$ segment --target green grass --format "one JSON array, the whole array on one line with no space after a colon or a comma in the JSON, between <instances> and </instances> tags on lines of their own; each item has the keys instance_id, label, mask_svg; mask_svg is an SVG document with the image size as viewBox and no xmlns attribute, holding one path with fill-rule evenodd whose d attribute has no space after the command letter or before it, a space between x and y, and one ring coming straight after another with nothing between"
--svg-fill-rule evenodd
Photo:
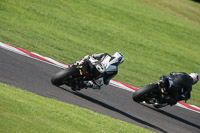
<instances>
[{"instance_id":1,"label":"green grass","mask_svg":"<svg viewBox=\"0 0 200 133\"><path fill-rule=\"evenodd\" d=\"M173 71L175 72L183 71L188 73L195 72L200 73L200 60L199 56L200 52L200 23L199 19L200 5L190 0L172 0L152 2L144 2L144 0L125 0L121 1L115 0L41 0L0 0L0 41L35 52L62 62L69 63L76 61L88 54L106 52L110 54L120 50L125 56L125 62L120 66L118 75L114 79L138 87L145 85L151 82L157 81L162 74L166 75ZM200 106L200 83L193 87L192 97L189 103Z\"/></svg>"},{"instance_id":2,"label":"green grass","mask_svg":"<svg viewBox=\"0 0 200 133\"><path fill-rule=\"evenodd\" d=\"M95 112L72 105L61 102L51 99L42 97L26 91L19 89L0 83L0 132L3 133L10 132L26 132L31 133L38 132L36 133L56 132L54 133L62 132L73 133L77 132L82 133L80 132L87 133L99 133L103 132L112 133L127 132L125 133L134 132L150 132L150 131L119 120L114 119L104 115L99 114Z\"/></svg>"},{"instance_id":3,"label":"green grass","mask_svg":"<svg viewBox=\"0 0 200 133\"><path fill-rule=\"evenodd\" d=\"M183 71L189 73L195 71L200 73L200 60L199 56L200 52L200 4L189 0L125 0L121 1L117 0L0 0L0 42L8 43L15 46L20 47L29 51L38 53L44 56L50 57L61 62L70 63L79 59L88 54L106 52L110 54L120 50L125 56L125 61L119 68L119 72L115 79L119 81L139 87L158 80L162 73L166 75L173 71ZM132 131L143 132L150 132L124 122L113 119L76 106L70 105L50 99L38 96L6 85L0 84L0 132L98 132L128 132ZM200 106L200 83L194 86L192 94L192 98L188 103Z\"/></svg>"}]
</instances>

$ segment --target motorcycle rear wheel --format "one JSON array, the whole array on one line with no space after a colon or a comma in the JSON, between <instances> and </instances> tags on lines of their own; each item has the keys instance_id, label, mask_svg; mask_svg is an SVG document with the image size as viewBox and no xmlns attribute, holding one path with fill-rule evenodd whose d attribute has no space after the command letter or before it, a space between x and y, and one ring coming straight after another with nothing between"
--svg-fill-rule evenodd
<instances>
[{"instance_id":1,"label":"motorcycle rear wheel","mask_svg":"<svg viewBox=\"0 0 200 133\"><path fill-rule=\"evenodd\" d=\"M65 83L69 78L73 78L75 75L79 74L79 70L77 68L71 67L72 68L68 68L60 71L53 76L51 80L51 83L56 86L60 86L64 84L65 84Z\"/></svg>"},{"instance_id":2,"label":"motorcycle rear wheel","mask_svg":"<svg viewBox=\"0 0 200 133\"><path fill-rule=\"evenodd\" d=\"M157 87L158 89L158 84L152 83L154 84L150 84L142 87L136 91L132 94L132 99L137 102L141 102L145 100L146 97L144 96L148 96L148 93L153 92L158 90Z\"/></svg>"}]
</instances>

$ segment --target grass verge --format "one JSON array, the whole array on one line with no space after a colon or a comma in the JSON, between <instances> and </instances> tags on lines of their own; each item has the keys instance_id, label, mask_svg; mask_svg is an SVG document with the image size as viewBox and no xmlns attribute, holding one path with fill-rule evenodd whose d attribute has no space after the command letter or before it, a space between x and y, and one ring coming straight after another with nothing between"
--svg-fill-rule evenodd
<instances>
[{"instance_id":1,"label":"grass verge","mask_svg":"<svg viewBox=\"0 0 200 133\"><path fill-rule=\"evenodd\" d=\"M0 83L0 133L13 132L27 132L31 133L38 132L44 133L45 132L65 132L72 133L76 132L83 133L99 133L103 132L114 133L121 132L125 133L134 132L152 132L147 130L133 125L119 120L114 119L104 115L102 115L92 111L68 104L51 99L42 97L32 93L19 89Z\"/></svg>"}]
</instances>

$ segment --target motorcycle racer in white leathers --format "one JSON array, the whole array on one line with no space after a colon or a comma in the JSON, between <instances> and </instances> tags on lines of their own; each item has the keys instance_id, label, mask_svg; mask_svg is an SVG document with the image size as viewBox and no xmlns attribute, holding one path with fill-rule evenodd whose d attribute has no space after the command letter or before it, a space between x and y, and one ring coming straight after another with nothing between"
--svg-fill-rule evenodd
<instances>
[{"instance_id":1,"label":"motorcycle racer in white leathers","mask_svg":"<svg viewBox=\"0 0 200 133\"><path fill-rule=\"evenodd\" d=\"M88 63L90 66L92 73L92 79L88 81L84 81L80 82L78 86L74 86L72 89L80 88L85 88L89 87L95 89L101 89L103 85L103 84L108 85L111 79L117 74L118 70L118 66L123 63L124 59L124 55L120 52L116 52L112 55L110 55L106 53L94 54L91 56L88 55L86 56L81 60L74 63L68 66L71 67L76 66L81 64Z\"/></svg>"}]
</instances>

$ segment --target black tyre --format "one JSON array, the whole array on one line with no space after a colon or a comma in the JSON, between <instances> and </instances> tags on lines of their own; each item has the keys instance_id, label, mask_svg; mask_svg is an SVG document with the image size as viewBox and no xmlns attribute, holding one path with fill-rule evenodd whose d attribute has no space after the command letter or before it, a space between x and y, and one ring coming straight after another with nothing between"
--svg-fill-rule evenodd
<instances>
[{"instance_id":1,"label":"black tyre","mask_svg":"<svg viewBox=\"0 0 200 133\"><path fill-rule=\"evenodd\" d=\"M51 80L51 83L56 86L60 86L64 84L65 84L66 80L70 78L74 78L72 77L77 76L78 73L79 75L79 72L77 68L75 68L71 67L73 68L68 68L60 71L53 76Z\"/></svg>"},{"instance_id":2,"label":"black tyre","mask_svg":"<svg viewBox=\"0 0 200 133\"><path fill-rule=\"evenodd\" d=\"M156 84L150 84L145 86L144 86L139 89L133 93L132 98L133 100L137 102L141 102L144 101L146 95L147 97L148 93L158 91L158 85Z\"/></svg>"}]
</instances>

